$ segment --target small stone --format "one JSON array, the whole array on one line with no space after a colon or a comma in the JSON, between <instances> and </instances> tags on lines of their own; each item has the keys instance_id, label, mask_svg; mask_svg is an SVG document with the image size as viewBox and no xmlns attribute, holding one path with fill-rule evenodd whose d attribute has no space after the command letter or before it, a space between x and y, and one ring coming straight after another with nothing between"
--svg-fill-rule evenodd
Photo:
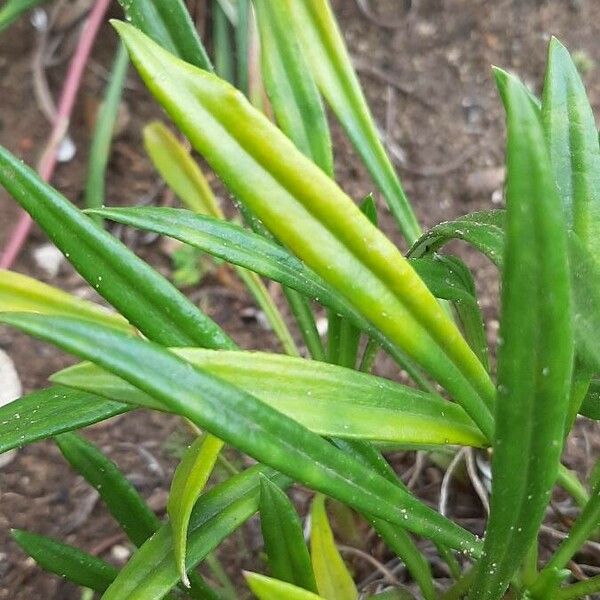
<instances>
[{"instance_id":1,"label":"small stone","mask_svg":"<svg viewBox=\"0 0 600 600\"><path fill-rule=\"evenodd\" d=\"M33 252L33 257L36 264L49 278L53 278L58 275L63 259L62 253L53 244L47 243L36 248Z\"/></svg>"}]
</instances>

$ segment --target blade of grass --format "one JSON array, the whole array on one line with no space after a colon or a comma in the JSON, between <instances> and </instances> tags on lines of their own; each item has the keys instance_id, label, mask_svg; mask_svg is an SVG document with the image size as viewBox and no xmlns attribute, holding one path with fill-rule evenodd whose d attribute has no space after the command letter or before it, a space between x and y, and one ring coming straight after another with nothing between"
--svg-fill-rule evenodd
<instances>
[{"instance_id":1,"label":"blade of grass","mask_svg":"<svg viewBox=\"0 0 600 600\"><path fill-rule=\"evenodd\" d=\"M328 600L358 600L358 590L335 544L332 531L330 527L325 508L325 497L319 493L313 500L311 508L311 536L310 540L312 564L319 594Z\"/></svg>"},{"instance_id":2,"label":"blade of grass","mask_svg":"<svg viewBox=\"0 0 600 600\"><path fill-rule=\"evenodd\" d=\"M341 123L376 184L382 192L404 236L410 245L421 235L419 225L392 165L384 149L346 49L344 41L327 0L309 0L301 2L285 0L292 10L293 18L287 25L290 29L294 29L302 43L302 47L308 59L318 86Z\"/></svg>"},{"instance_id":3,"label":"blade of grass","mask_svg":"<svg viewBox=\"0 0 600 600\"><path fill-rule=\"evenodd\" d=\"M188 418L198 426L256 459L294 478L359 510L402 526L424 536L471 554L478 553L479 542L473 535L429 508L409 494L367 469L355 459L348 457L308 429L247 393L216 377L199 369L156 344L73 318L44 316L22 313L0 314L0 322L14 326L25 332L52 343L71 353L92 361L147 393L166 410Z\"/></svg>"},{"instance_id":4,"label":"blade of grass","mask_svg":"<svg viewBox=\"0 0 600 600\"><path fill-rule=\"evenodd\" d=\"M600 147L595 118L579 73L567 50L554 36L549 43L547 68L541 106L542 119L558 190L562 200L568 224L594 256L598 256L600 248Z\"/></svg>"},{"instance_id":5,"label":"blade of grass","mask_svg":"<svg viewBox=\"0 0 600 600\"><path fill-rule=\"evenodd\" d=\"M508 134L507 149L508 178L507 195L507 242L504 259L502 306L498 368L498 401L496 405L496 430L493 448L491 509L482 557L477 563L477 573L469 595L472 600L500 599L529 548L535 540L558 472L565 420L568 410L573 351L566 224L557 192L539 115L531 103L525 88L517 79L510 77L504 90Z\"/></svg>"},{"instance_id":6,"label":"blade of grass","mask_svg":"<svg viewBox=\"0 0 600 600\"><path fill-rule=\"evenodd\" d=\"M0 408L0 454L14 448L26 446L31 443L57 435L63 432L81 428L123 413L133 409L131 405L110 401L103 397L62 386L53 387L28 394Z\"/></svg>"},{"instance_id":7,"label":"blade of grass","mask_svg":"<svg viewBox=\"0 0 600 600\"><path fill-rule=\"evenodd\" d=\"M187 534L193 507L205 487L215 465L218 456L224 445L222 441L209 434L199 438L189 447L177 468L173 477L167 507L172 529L174 554L183 584L189 588L190 584L185 565Z\"/></svg>"},{"instance_id":8,"label":"blade of grass","mask_svg":"<svg viewBox=\"0 0 600 600\"><path fill-rule=\"evenodd\" d=\"M219 0L213 0L212 4L213 34L213 48L215 71L220 77L231 83L234 83L234 50L232 41L233 31L228 18L223 9Z\"/></svg>"},{"instance_id":9,"label":"blade of grass","mask_svg":"<svg viewBox=\"0 0 600 600\"><path fill-rule=\"evenodd\" d=\"M84 201L86 208L99 208L105 204L105 174L110 152L110 147L117 118L119 106L129 63L129 57L124 45L120 42L112 68L109 82L106 89L104 99L97 116L94 132L89 148L88 171L85 186ZM97 218L98 225L102 224L101 219Z\"/></svg>"},{"instance_id":10,"label":"blade of grass","mask_svg":"<svg viewBox=\"0 0 600 600\"><path fill-rule=\"evenodd\" d=\"M485 439L460 407L432 394L428 394L390 381L332 365L309 362L301 359L274 354L218 351L207 351L196 349L174 349L175 353L196 366L243 389L319 433L335 437L379 440L394 444L410 442L423 443L485 445ZM93 365L84 363L64 370L52 376L52 381L101 394L112 399L160 409L160 405L147 394L142 394L130 385Z\"/></svg>"},{"instance_id":11,"label":"blade of grass","mask_svg":"<svg viewBox=\"0 0 600 600\"><path fill-rule=\"evenodd\" d=\"M304 589L279 580L255 573L245 572L244 576L248 585L255 596L260 600L277 600L284 598L287 600L324 600L322 596L317 595Z\"/></svg>"},{"instance_id":12,"label":"blade of grass","mask_svg":"<svg viewBox=\"0 0 600 600\"><path fill-rule=\"evenodd\" d=\"M24 551L35 560L37 564L45 570L77 584L94 590L99 593L104 592L115 578L118 572L116 568L103 560L81 551L75 548L48 537L21 530L11 530L11 536Z\"/></svg>"},{"instance_id":13,"label":"blade of grass","mask_svg":"<svg viewBox=\"0 0 600 600\"><path fill-rule=\"evenodd\" d=\"M97 490L108 509L131 541L137 546L143 544L156 530L160 524L159 520L142 499L131 483L126 478L114 463L102 454L94 445L73 433L66 433L57 436L55 440L64 457L77 472L81 474L88 483Z\"/></svg>"},{"instance_id":14,"label":"blade of grass","mask_svg":"<svg viewBox=\"0 0 600 600\"><path fill-rule=\"evenodd\" d=\"M237 0L236 9L236 24L234 29L234 33L236 50L236 86L244 95L248 96L249 92L249 62L248 64L249 50L250 20L252 15L251 10L250 0Z\"/></svg>"},{"instance_id":15,"label":"blade of grass","mask_svg":"<svg viewBox=\"0 0 600 600\"><path fill-rule=\"evenodd\" d=\"M55 287L48 285L28 276L12 271L0 270L0 312L31 312L62 315L69 315L97 322L124 331L132 331L131 327L123 317L96 304L76 297Z\"/></svg>"},{"instance_id":16,"label":"blade of grass","mask_svg":"<svg viewBox=\"0 0 600 600\"><path fill-rule=\"evenodd\" d=\"M301 523L294 507L284 492L269 480L263 476L261 480L260 510L261 528L270 570L272 577L297 586L311 592L316 592L317 588L308 550L305 543Z\"/></svg>"}]
</instances>

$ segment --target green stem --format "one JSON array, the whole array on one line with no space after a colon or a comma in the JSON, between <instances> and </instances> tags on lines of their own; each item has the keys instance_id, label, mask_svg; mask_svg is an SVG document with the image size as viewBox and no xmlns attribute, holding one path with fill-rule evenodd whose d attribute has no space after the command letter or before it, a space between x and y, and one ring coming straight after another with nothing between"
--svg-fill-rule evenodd
<instances>
[{"instance_id":1,"label":"green stem","mask_svg":"<svg viewBox=\"0 0 600 600\"><path fill-rule=\"evenodd\" d=\"M343 319L340 328L340 342L338 360L338 365L354 369L355 368L360 338L360 331L347 319Z\"/></svg>"},{"instance_id":2,"label":"green stem","mask_svg":"<svg viewBox=\"0 0 600 600\"><path fill-rule=\"evenodd\" d=\"M312 358L319 361L326 361L326 356L322 341L316 326L315 320L310 305L310 301L297 291L283 286L283 290L291 310L295 318L301 334Z\"/></svg>"},{"instance_id":3,"label":"green stem","mask_svg":"<svg viewBox=\"0 0 600 600\"><path fill-rule=\"evenodd\" d=\"M365 372L370 373L372 369L378 352L380 348L379 343L374 340L370 338L369 339L366 346L360 363L359 370Z\"/></svg>"},{"instance_id":4,"label":"green stem","mask_svg":"<svg viewBox=\"0 0 600 600\"><path fill-rule=\"evenodd\" d=\"M249 88L249 72L248 67L250 24L250 18L251 12L249 0L238 0L237 5L237 22L235 30L237 65L237 85L238 89L248 96Z\"/></svg>"},{"instance_id":5,"label":"green stem","mask_svg":"<svg viewBox=\"0 0 600 600\"><path fill-rule=\"evenodd\" d=\"M600 575L594 577L563 588L557 591L554 597L554 600L576 600L584 597L587 595L591 595L600 592Z\"/></svg>"},{"instance_id":6,"label":"green stem","mask_svg":"<svg viewBox=\"0 0 600 600\"><path fill-rule=\"evenodd\" d=\"M90 149L88 165L88 173L85 186L85 207L90 208L99 208L105 204L105 174L110 151L110 147L129 62L128 54L122 41L118 48L113 65L110 79L106 89L105 97L98 114ZM103 220L99 217L91 217L101 224Z\"/></svg>"},{"instance_id":7,"label":"green stem","mask_svg":"<svg viewBox=\"0 0 600 600\"><path fill-rule=\"evenodd\" d=\"M255 273L241 267L235 266L236 271L259 305L273 329L274 332L280 341L286 353L291 356L295 356L299 357L300 353L286 324L282 316L259 276Z\"/></svg>"},{"instance_id":8,"label":"green stem","mask_svg":"<svg viewBox=\"0 0 600 600\"><path fill-rule=\"evenodd\" d=\"M231 83L233 83L235 77L234 72L234 60L232 42L232 29L227 17L218 1L213 0L213 37L215 68L216 73L223 79Z\"/></svg>"},{"instance_id":9,"label":"green stem","mask_svg":"<svg viewBox=\"0 0 600 600\"><path fill-rule=\"evenodd\" d=\"M476 573L476 569L473 568L465 574L450 588L440 597L440 600L459 600L467 593Z\"/></svg>"},{"instance_id":10,"label":"green stem","mask_svg":"<svg viewBox=\"0 0 600 600\"><path fill-rule=\"evenodd\" d=\"M327 361L337 365L340 350L342 317L334 311L328 310L328 327L327 350Z\"/></svg>"},{"instance_id":11,"label":"green stem","mask_svg":"<svg viewBox=\"0 0 600 600\"><path fill-rule=\"evenodd\" d=\"M223 586L224 590L223 595L229 600L237 600L237 594L233 583L223 568L220 562L213 553L209 553L206 557L206 562L218 581Z\"/></svg>"},{"instance_id":12,"label":"green stem","mask_svg":"<svg viewBox=\"0 0 600 600\"><path fill-rule=\"evenodd\" d=\"M576 474L571 471L561 464L559 468L557 479L557 484L565 490L575 501L582 508L586 506L590 498L588 492L578 478Z\"/></svg>"}]
</instances>

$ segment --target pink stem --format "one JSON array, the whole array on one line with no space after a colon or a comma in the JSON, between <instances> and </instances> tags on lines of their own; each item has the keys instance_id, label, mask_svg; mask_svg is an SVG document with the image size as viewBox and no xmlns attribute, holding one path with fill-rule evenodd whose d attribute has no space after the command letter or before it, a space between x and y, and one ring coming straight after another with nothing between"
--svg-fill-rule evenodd
<instances>
[{"instance_id":1,"label":"pink stem","mask_svg":"<svg viewBox=\"0 0 600 600\"><path fill-rule=\"evenodd\" d=\"M42 156L38 168L38 172L44 181L49 181L53 175L57 161L57 148L67 131L72 111L81 83L83 73L96 37L111 0L98 0L91 11L88 19L80 36L77 47L70 62L47 147ZM14 263L27 239L32 223L32 218L23 210L18 222L0 257L0 268L9 269Z\"/></svg>"}]
</instances>

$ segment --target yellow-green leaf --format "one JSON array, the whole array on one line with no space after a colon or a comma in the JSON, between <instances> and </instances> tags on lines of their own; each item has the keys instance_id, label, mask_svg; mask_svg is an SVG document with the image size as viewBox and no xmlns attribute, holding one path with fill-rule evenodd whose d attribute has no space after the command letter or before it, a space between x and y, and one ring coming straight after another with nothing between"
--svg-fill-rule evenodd
<instances>
[{"instance_id":1,"label":"yellow-green leaf","mask_svg":"<svg viewBox=\"0 0 600 600\"><path fill-rule=\"evenodd\" d=\"M313 569L317 583L317 587L320 595L327 600L357 600L358 592L353 580L336 546L325 508L325 497L319 494L314 498L311 510L311 554Z\"/></svg>"},{"instance_id":2,"label":"yellow-green leaf","mask_svg":"<svg viewBox=\"0 0 600 600\"><path fill-rule=\"evenodd\" d=\"M291 584L256 573L245 572L244 575L249 587L255 596L260 600L324 600L323 597Z\"/></svg>"},{"instance_id":3,"label":"yellow-green leaf","mask_svg":"<svg viewBox=\"0 0 600 600\"><path fill-rule=\"evenodd\" d=\"M189 447L175 472L171 487L167 508L171 524L175 557L180 573L182 581L186 587L190 586L185 564L187 535L189 522L193 507L204 488L213 469L219 454L224 444L221 440L207 433L207 436L200 437Z\"/></svg>"},{"instance_id":4,"label":"yellow-green leaf","mask_svg":"<svg viewBox=\"0 0 600 600\"><path fill-rule=\"evenodd\" d=\"M186 207L195 212L223 219L223 214L215 197L203 173L184 146L162 122L156 121L145 126L143 133L145 149L159 173L181 200Z\"/></svg>"},{"instance_id":5,"label":"yellow-green leaf","mask_svg":"<svg viewBox=\"0 0 600 600\"><path fill-rule=\"evenodd\" d=\"M17 272L5 270L0 270L0 312L30 312L69 316L74 316L106 325L124 331L131 331L131 327L123 317L97 304L75 297L64 291Z\"/></svg>"}]
</instances>

